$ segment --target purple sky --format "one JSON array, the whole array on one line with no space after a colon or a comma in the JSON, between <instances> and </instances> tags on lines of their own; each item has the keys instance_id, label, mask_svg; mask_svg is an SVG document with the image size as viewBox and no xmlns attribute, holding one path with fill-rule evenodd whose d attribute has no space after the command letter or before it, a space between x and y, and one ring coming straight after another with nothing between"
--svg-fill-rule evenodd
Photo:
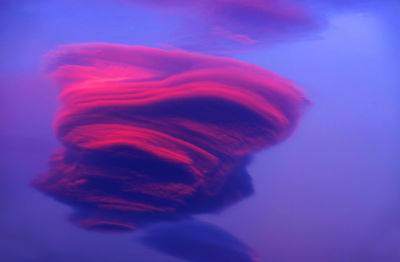
<instances>
[{"instance_id":1,"label":"purple sky","mask_svg":"<svg viewBox=\"0 0 400 262\"><path fill-rule=\"evenodd\" d=\"M228 54L237 59L258 65L290 79L303 88L314 105L308 109L298 129L292 137L277 146L256 154L248 170L253 179L255 195L217 214L203 215L199 218L225 230L256 251L260 261L394 262L400 260L400 186L398 157L400 153L399 54L400 39L396 31L400 25L396 19L400 6L389 0L386 5L377 5L375 0L361 7L351 1L339 6L320 6L309 0L314 13L324 19L324 28L313 32L303 38L249 51ZM136 234L114 235L88 232L73 226L66 219L71 209L31 188L28 183L36 174L46 171L49 154L58 146L51 125L58 106L56 88L44 79L42 74L43 56L61 44L93 42L102 42L163 47L180 39L180 35L185 34L176 17L120 1L55 1L39 0L35 1L3 1L1 10L2 24L0 33L2 37L0 73L0 155L0 243L0 257L5 257L7 261L157 261L173 262L182 260L156 252L134 241Z\"/></svg>"}]
</instances>

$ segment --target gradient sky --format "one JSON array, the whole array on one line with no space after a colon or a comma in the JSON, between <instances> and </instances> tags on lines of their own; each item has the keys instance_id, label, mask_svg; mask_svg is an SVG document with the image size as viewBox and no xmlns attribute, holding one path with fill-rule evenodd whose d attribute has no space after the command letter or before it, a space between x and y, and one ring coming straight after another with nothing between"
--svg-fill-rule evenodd
<instances>
[{"instance_id":1,"label":"gradient sky","mask_svg":"<svg viewBox=\"0 0 400 262\"><path fill-rule=\"evenodd\" d=\"M203 220L220 227L236 237L256 251L261 261L394 262L400 260L400 186L398 157L400 153L399 50L398 22L395 17L400 10L399 4L392 3L372 8L347 8L343 4L338 10L331 7L320 13L326 21L326 27L303 38L250 51L228 54L232 57L258 65L290 79L303 88L314 104L307 111L298 129L291 138L275 147L257 154L248 169L255 188L255 195L217 214L199 216ZM0 73L0 155L0 242L5 243L0 248L0 255L14 261L181 261L158 253L136 242L134 234L108 235L84 231L72 225L65 219L72 209L30 188L28 183L37 173L46 171L48 155L58 146L51 127L58 105L56 100L57 89L43 78L42 65L44 55L61 44L95 42L144 45L154 47L165 47L168 39L176 37L180 27L177 18L157 13L144 7L136 7L122 1L40 1L2 1L2 39Z\"/></svg>"}]
</instances>

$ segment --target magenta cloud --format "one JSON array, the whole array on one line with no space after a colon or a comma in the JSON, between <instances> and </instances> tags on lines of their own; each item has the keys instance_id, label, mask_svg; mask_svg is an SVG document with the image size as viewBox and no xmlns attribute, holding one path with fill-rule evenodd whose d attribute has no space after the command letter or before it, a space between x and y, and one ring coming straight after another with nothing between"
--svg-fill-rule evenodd
<instances>
[{"instance_id":1,"label":"magenta cloud","mask_svg":"<svg viewBox=\"0 0 400 262\"><path fill-rule=\"evenodd\" d=\"M155 220L175 219L196 214L216 211L236 202L252 193L251 180L245 169L251 154L271 146L285 139L295 128L307 100L299 89L289 81L262 68L229 58L215 57L180 51L168 51L140 46L132 46L98 43L68 45L48 55L51 78L57 81L61 89L60 100L61 106L54 124L56 135L63 146L52 155L49 171L39 176L33 183L35 187L61 201L76 208L76 215L71 219L78 225L88 229L107 231L129 231Z\"/></svg>"}]
</instances>

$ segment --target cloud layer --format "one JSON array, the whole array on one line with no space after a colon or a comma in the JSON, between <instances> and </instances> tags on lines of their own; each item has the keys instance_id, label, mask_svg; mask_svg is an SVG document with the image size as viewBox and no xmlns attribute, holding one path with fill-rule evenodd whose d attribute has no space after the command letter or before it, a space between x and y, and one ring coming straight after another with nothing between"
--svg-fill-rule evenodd
<instances>
[{"instance_id":1,"label":"cloud layer","mask_svg":"<svg viewBox=\"0 0 400 262\"><path fill-rule=\"evenodd\" d=\"M104 231L130 231L154 220L175 219L195 214L216 211L252 194L251 180L245 169L251 153L273 145L287 137L296 125L303 107L307 102L300 90L290 82L264 69L229 58L220 58L179 51L167 51L139 46L94 43L69 45L48 55L51 75L61 86L60 100L62 104L54 125L56 134L63 146L52 155L49 171L33 181L34 186L59 200L74 206L77 212L72 221L85 228Z\"/></svg>"},{"instance_id":2,"label":"cloud layer","mask_svg":"<svg viewBox=\"0 0 400 262\"><path fill-rule=\"evenodd\" d=\"M150 1L138 0L124 0L132 4L141 5L158 11L164 14L173 16L180 19L180 29L176 36L169 39L167 43L185 50L192 50L211 53L230 53L242 50L251 50L257 47L264 47L273 44L313 36L326 26L329 15L334 13L351 10L370 10L384 4L390 4L393 0L384 1L376 0L329 0L325 1L311 0L210 0L184 1L180 0L168 1L154 0Z\"/></svg>"},{"instance_id":3,"label":"cloud layer","mask_svg":"<svg viewBox=\"0 0 400 262\"><path fill-rule=\"evenodd\" d=\"M145 245L157 251L188 261L199 262L203 261L212 262L228 261L233 262L252 262L259 261L256 256L253 250L247 246L234 236L216 226L203 222L193 220L177 223L164 223L158 224L144 231L145 233L138 239Z\"/></svg>"},{"instance_id":4,"label":"cloud layer","mask_svg":"<svg viewBox=\"0 0 400 262\"><path fill-rule=\"evenodd\" d=\"M209 0L187 1L152 1L130 0L131 3L144 5L157 10L163 13L175 15L182 19L182 23L181 29L184 33L181 36L174 44L185 49L216 52L232 52L232 49L242 49L281 41L301 36L319 26L307 6L300 2L291 0Z\"/></svg>"}]
</instances>

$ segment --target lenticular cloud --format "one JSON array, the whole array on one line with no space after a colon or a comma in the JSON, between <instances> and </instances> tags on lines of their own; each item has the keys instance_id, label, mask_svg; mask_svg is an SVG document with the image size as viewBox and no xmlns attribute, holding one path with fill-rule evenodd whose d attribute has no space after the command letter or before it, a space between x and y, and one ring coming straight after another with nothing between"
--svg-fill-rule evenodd
<instances>
[{"instance_id":1,"label":"lenticular cloud","mask_svg":"<svg viewBox=\"0 0 400 262\"><path fill-rule=\"evenodd\" d=\"M52 155L49 171L36 179L33 183L35 187L75 208L76 213L72 220L84 228L105 231L130 231L152 221L180 218L194 214L216 211L252 194L251 181L245 169L251 153L273 145L288 136L296 125L306 100L301 92L290 82L262 68L228 58L220 58L180 51L169 51L139 46L130 46L98 43L69 45L48 55L51 75L61 86L60 100L62 104L54 124L57 137L63 145Z\"/></svg>"}]
</instances>

